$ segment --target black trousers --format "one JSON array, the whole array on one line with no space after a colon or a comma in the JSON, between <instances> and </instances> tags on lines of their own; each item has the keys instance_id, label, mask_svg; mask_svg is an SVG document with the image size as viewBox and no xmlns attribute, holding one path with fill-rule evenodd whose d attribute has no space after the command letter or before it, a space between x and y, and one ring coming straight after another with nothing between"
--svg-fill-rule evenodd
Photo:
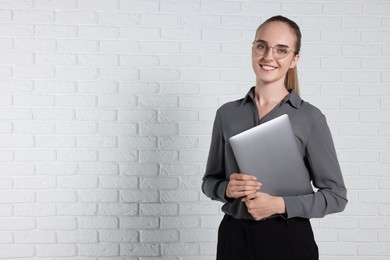
<instances>
[{"instance_id":1,"label":"black trousers","mask_svg":"<svg viewBox=\"0 0 390 260\"><path fill-rule=\"evenodd\" d=\"M236 219L226 214L220 225L218 233L217 260L318 260L319 258L317 245L314 239L312 228L309 220L301 218L285 219L278 217L260 221Z\"/></svg>"}]
</instances>

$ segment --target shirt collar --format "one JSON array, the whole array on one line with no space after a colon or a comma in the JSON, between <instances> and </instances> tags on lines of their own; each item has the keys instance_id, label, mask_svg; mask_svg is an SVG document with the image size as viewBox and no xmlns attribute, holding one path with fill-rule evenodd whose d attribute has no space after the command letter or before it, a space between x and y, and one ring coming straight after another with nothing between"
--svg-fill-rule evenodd
<instances>
[{"instance_id":1,"label":"shirt collar","mask_svg":"<svg viewBox=\"0 0 390 260\"><path fill-rule=\"evenodd\" d=\"M290 89L290 94L281 102L283 103L287 103L287 102L292 106L298 109L300 106L302 102L302 100L298 94L295 91L291 90ZM246 102L251 101L253 102L254 100L254 87L255 89L254 85L248 92L246 95L243 99L241 105L244 105Z\"/></svg>"}]
</instances>

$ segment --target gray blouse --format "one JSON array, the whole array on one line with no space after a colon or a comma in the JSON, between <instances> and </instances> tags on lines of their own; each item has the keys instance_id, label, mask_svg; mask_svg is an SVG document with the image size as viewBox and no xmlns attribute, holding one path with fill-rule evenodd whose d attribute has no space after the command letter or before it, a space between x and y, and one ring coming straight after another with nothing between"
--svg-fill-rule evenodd
<instances>
[{"instance_id":1,"label":"gray blouse","mask_svg":"<svg viewBox=\"0 0 390 260\"><path fill-rule=\"evenodd\" d=\"M244 203L239 199L228 199L225 194L230 175L240 171L228 140L232 136L284 114L289 116L300 152L310 175L313 185L317 190L311 194L296 196L289 196L283 197L286 208L286 218L300 217L305 218L318 218L328 214L343 211L347 203L346 189L338 161L331 134L324 115L314 106L304 101L293 91L277 106L260 120L254 98L254 86L243 99L227 103L220 107L217 111L212 133L211 144L205 173L203 178L202 189L205 195L211 198L225 203L222 208L223 212L237 218L252 219Z\"/></svg>"}]
</instances>

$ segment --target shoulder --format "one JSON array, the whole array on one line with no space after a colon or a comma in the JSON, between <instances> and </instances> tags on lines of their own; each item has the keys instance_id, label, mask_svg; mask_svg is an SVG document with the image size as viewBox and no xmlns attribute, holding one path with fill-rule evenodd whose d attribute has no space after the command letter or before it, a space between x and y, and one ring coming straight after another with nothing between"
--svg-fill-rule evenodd
<instances>
[{"instance_id":1,"label":"shoulder","mask_svg":"<svg viewBox=\"0 0 390 260\"><path fill-rule=\"evenodd\" d=\"M243 98L240 99L228 102L220 106L217 110L217 114L221 115L222 116L227 115L234 112L241 107L243 100Z\"/></svg>"},{"instance_id":2,"label":"shoulder","mask_svg":"<svg viewBox=\"0 0 390 260\"><path fill-rule=\"evenodd\" d=\"M315 106L310 103L306 101L302 100L302 102L299 110L304 116L307 120L309 122L312 124L316 124L319 120L325 117L321 110Z\"/></svg>"}]
</instances>

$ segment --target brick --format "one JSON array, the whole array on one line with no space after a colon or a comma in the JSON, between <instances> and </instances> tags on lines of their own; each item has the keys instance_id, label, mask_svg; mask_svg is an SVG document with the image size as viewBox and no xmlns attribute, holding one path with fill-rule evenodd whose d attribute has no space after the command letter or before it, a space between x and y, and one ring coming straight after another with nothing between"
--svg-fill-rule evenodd
<instances>
[{"instance_id":1,"label":"brick","mask_svg":"<svg viewBox=\"0 0 390 260\"><path fill-rule=\"evenodd\" d=\"M98 215L106 216L104 215L111 216L122 216L120 215L131 216L136 215L138 212L138 205L136 204L113 203L112 203L101 203L99 204Z\"/></svg>"},{"instance_id":2,"label":"brick","mask_svg":"<svg viewBox=\"0 0 390 260\"><path fill-rule=\"evenodd\" d=\"M367 256L371 255L386 256L390 255L390 251L387 245L381 244L368 244L364 245L364 244L358 246L358 251L359 255L364 255L362 256L369 255Z\"/></svg>"},{"instance_id":3,"label":"brick","mask_svg":"<svg viewBox=\"0 0 390 260\"><path fill-rule=\"evenodd\" d=\"M64 2L60 0L54 0L50 1L42 0L37 0L35 1L34 2L34 6L40 9L53 9L57 10L66 9L73 9L77 8L77 5L76 0L72 0Z\"/></svg>"},{"instance_id":4,"label":"brick","mask_svg":"<svg viewBox=\"0 0 390 260\"><path fill-rule=\"evenodd\" d=\"M10 178L4 177L0 177L0 189L11 189L13 185L13 180Z\"/></svg>"},{"instance_id":5,"label":"brick","mask_svg":"<svg viewBox=\"0 0 390 260\"><path fill-rule=\"evenodd\" d=\"M118 0L112 0L108 1L102 0L95 0L97 1L91 0L78 0L78 7L81 9L85 9L90 10L92 5L94 8L94 10L109 11L118 10L120 1Z\"/></svg>"},{"instance_id":6,"label":"brick","mask_svg":"<svg viewBox=\"0 0 390 260\"><path fill-rule=\"evenodd\" d=\"M359 18L355 17L343 17L342 23L342 27L344 28L353 29L374 29L381 28L381 19L378 17L362 17L360 16Z\"/></svg>"},{"instance_id":7,"label":"brick","mask_svg":"<svg viewBox=\"0 0 390 260\"><path fill-rule=\"evenodd\" d=\"M122 93L145 94L156 93L157 93L159 89L159 84L155 82L121 82L119 85L119 92Z\"/></svg>"},{"instance_id":8,"label":"brick","mask_svg":"<svg viewBox=\"0 0 390 260\"><path fill-rule=\"evenodd\" d=\"M83 243L89 243L98 242L98 232L93 230L74 230L70 231L61 231L57 232L58 242L63 243L78 243L76 242Z\"/></svg>"},{"instance_id":9,"label":"brick","mask_svg":"<svg viewBox=\"0 0 390 260\"><path fill-rule=\"evenodd\" d=\"M131 230L101 230L99 233L100 240L103 242L110 243L114 242L117 243L130 243L139 242L139 236L138 232Z\"/></svg>"},{"instance_id":10,"label":"brick","mask_svg":"<svg viewBox=\"0 0 390 260\"><path fill-rule=\"evenodd\" d=\"M119 221L116 217L106 216L90 216L88 217L79 217L78 220L79 227L83 229L106 229L117 228L118 226Z\"/></svg>"},{"instance_id":11,"label":"brick","mask_svg":"<svg viewBox=\"0 0 390 260\"><path fill-rule=\"evenodd\" d=\"M50 65L69 66L76 65L77 61L76 59L77 59L75 55L71 54L58 54L51 53L47 54L37 54L35 57L35 63L41 65Z\"/></svg>"},{"instance_id":12,"label":"brick","mask_svg":"<svg viewBox=\"0 0 390 260\"><path fill-rule=\"evenodd\" d=\"M36 137L36 147L43 148L71 148L76 146L75 138L74 137L66 136L47 136L43 137L39 136L40 137Z\"/></svg>"},{"instance_id":13,"label":"brick","mask_svg":"<svg viewBox=\"0 0 390 260\"><path fill-rule=\"evenodd\" d=\"M94 134L98 132L98 127L96 123L92 122L69 122L63 121L57 123L57 129L56 129L58 134L66 135L81 134Z\"/></svg>"},{"instance_id":14,"label":"brick","mask_svg":"<svg viewBox=\"0 0 390 260\"><path fill-rule=\"evenodd\" d=\"M123 202L129 202L133 203L137 202L146 203L158 202L158 192L155 190L122 190L124 191L120 191L120 200Z\"/></svg>"},{"instance_id":15,"label":"brick","mask_svg":"<svg viewBox=\"0 0 390 260\"><path fill-rule=\"evenodd\" d=\"M133 0L135 1L120 0L120 6L121 10L125 11L129 11L137 13L147 13L151 12L154 13L159 11L159 2L154 0Z\"/></svg>"},{"instance_id":16,"label":"brick","mask_svg":"<svg viewBox=\"0 0 390 260\"><path fill-rule=\"evenodd\" d=\"M135 229L133 228L140 229L155 229L160 226L159 225L159 221L158 217L147 217L143 216L145 217L121 217L120 220L120 228L123 229Z\"/></svg>"},{"instance_id":17,"label":"brick","mask_svg":"<svg viewBox=\"0 0 390 260\"><path fill-rule=\"evenodd\" d=\"M177 243L171 243L163 244L161 248L161 251L162 255L195 255L199 254L199 245L195 243L187 243L179 242Z\"/></svg>"},{"instance_id":18,"label":"brick","mask_svg":"<svg viewBox=\"0 0 390 260\"><path fill-rule=\"evenodd\" d=\"M100 134L107 135L107 134L120 135L133 134L137 133L138 128L136 124L132 123L122 122L106 122L103 124L104 123L99 123L98 128L96 128Z\"/></svg>"},{"instance_id":19,"label":"brick","mask_svg":"<svg viewBox=\"0 0 390 260\"><path fill-rule=\"evenodd\" d=\"M96 175L114 175L118 173L118 166L115 164L111 163L107 163L99 162L100 163L96 163L92 164L88 163L80 165L80 167L79 171L81 174Z\"/></svg>"},{"instance_id":20,"label":"brick","mask_svg":"<svg viewBox=\"0 0 390 260\"><path fill-rule=\"evenodd\" d=\"M50 109L36 108L33 113L34 119L39 120L45 121L48 120L73 120L75 117L75 113L73 109L69 108L52 108Z\"/></svg>"},{"instance_id":21,"label":"brick","mask_svg":"<svg viewBox=\"0 0 390 260\"><path fill-rule=\"evenodd\" d=\"M56 241L56 236L55 232L45 231L18 231L14 232L15 242L15 243L19 244L41 244L48 243L48 244L57 242Z\"/></svg>"},{"instance_id":22,"label":"brick","mask_svg":"<svg viewBox=\"0 0 390 260\"><path fill-rule=\"evenodd\" d=\"M180 52L180 47L178 43L177 42L167 41L162 41L158 42L152 41L145 41L140 44L140 51L141 53L152 54L176 54Z\"/></svg>"},{"instance_id":23,"label":"brick","mask_svg":"<svg viewBox=\"0 0 390 260\"><path fill-rule=\"evenodd\" d=\"M122 161L135 161L137 160L139 156L137 152L138 151L130 151L126 149L105 149L107 150L103 150L99 151L98 155L99 161L105 162Z\"/></svg>"},{"instance_id":24,"label":"brick","mask_svg":"<svg viewBox=\"0 0 390 260\"><path fill-rule=\"evenodd\" d=\"M178 153L175 151L141 151L139 154L139 160L142 162L168 162L178 161L179 157Z\"/></svg>"},{"instance_id":25,"label":"brick","mask_svg":"<svg viewBox=\"0 0 390 260\"><path fill-rule=\"evenodd\" d=\"M33 245L0 245L0 255L3 257L13 257L11 258L18 257L33 257L35 254L35 249Z\"/></svg>"},{"instance_id":26,"label":"brick","mask_svg":"<svg viewBox=\"0 0 390 260\"><path fill-rule=\"evenodd\" d=\"M87 109L80 108L76 110L76 118L77 120L96 121L101 121L108 120L112 121L116 119L117 118L116 111L112 109Z\"/></svg>"},{"instance_id":27,"label":"brick","mask_svg":"<svg viewBox=\"0 0 390 260\"><path fill-rule=\"evenodd\" d=\"M199 198L199 193L198 191L190 190L163 190L161 191L160 192L160 200L163 202L171 202L175 201L179 202L188 202L197 201Z\"/></svg>"},{"instance_id":28,"label":"brick","mask_svg":"<svg viewBox=\"0 0 390 260\"><path fill-rule=\"evenodd\" d=\"M263 3L249 2L242 2L241 5L241 13L244 14L253 14L258 15L259 13L264 14L268 14L279 13L281 10L281 4L279 3L261 2Z\"/></svg>"},{"instance_id":29,"label":"brick","mask_svg":"<svg viewBox=\"0 0 390 260\"><path fill-rule=\"evenodd\" d=\"M355 255L355 254L357 250L357 245L353 243L349 242L336 242L338 243L332 242L322 242L320 245L322 254L326 255L335 256L346 256Z\"/></svg>"},{"instance_id":30,"label":"brick","mask_svg":"<svg viewBox=\"0 0 390 260\"><path fill-rule=\"evenodd\" d=\"M57 204L57 215L62 216L85 216L96 215L97 211L97 205L92 203L93 204L83 203L59 203L61 204Z\"/></svg>"},{"instance_id":31,"label":"brick","mask_svg":"<svg viewBox=\"0 0 390 260\"><path fill-rule=\"evenodd\" d=\"M40 149L30 150L25 149L21 150L17 150L15 153L15 160L21 162L47 162L56 160L56 151L52 150L46 150Z\"/></svg>"},{"instance_id":32,"label":"brick","mask_svg":"<svg viewBox=\"0 0 390 260\"><path fill-rule=\"evenodd\" d=\"M16 134L29 134L33 135L46 134L54 134L56 130L56 124L53 122L35 122L29 121L27 122L14 122L13 127L13 132Z\"/></svg>"},{"instance_id":33,"label":"brick","mask_svg":"<svg viewBox=\"0 0 390 260\"><path fill-rule=\"evenodd\" d=\"M164 122L172 122L170 121L174 120L177 122L189 122L198 121L199 115L198 117L199 112L197 111L192 110L174 109L163 109L165 110L160 110L159 117L159 121ZM182 127L181 130L182 132Z\"/></svg>"},{"instance_id":34,"label":"brick","mask_svg":"<svg viewBox=\"0 0 390 260\"><path fill-rule=\"evenodd\" d=\"M121 37L121 38L125 39L142 40L153 40L160 39L161 35L161 30L157 28L147 28L149 27L141 28L136 28L125 27L121 28L119 33Z\"/></svg>"},{"instance_id":35,"label":"brick","mask_svg":"<svg viewBox=\"0 0 390 260\"><path fill-rule=\"evenodd\" d=\"M35 89L37 93L57 93L55 94L62 93L74 93L76 90L75 83L70 81L48 81L44 80L46 81L35 81Z\"/></svg>"},{"instance_id":36,"label":"brick","mask_svg":"<svg viewBox=\"0 0 390 260\"><path fill-rule=\"evenodd\" d=\"M81 82L78 82L77 87L78 92L81 93L85 93L94 94L98 93L103 94L108 94L117 92L118 87L116 83L111 81L85 81Z\"/></svg>"},{"instance_id":37,"label":"brick","mask_svg":"<svg viewBox=\"0 0 390 260\"><path fill-rule=\"evenodd\" d=\"M98 105L102 107L134 107L138 105L138 101L137 97L133 95L122 94L120 95L108 95L100 96L98 99Z\"/></svg>"},{"instance_id":38,"label":"brick","mask_svg":"<svg viewBox=\"0 0 390 260\"><path fill-rule=\"evenodd\" d=\"M166 204L168 203L160 204L153 204L147 203L149 204L141 204L140 207L140 215L147 216L161 216L178 215L179 208L177 204Z\"/></svg>"},{"instance_id":39,"label":"brick","mask_svg":"<svg viewBox=\"0 0 390 260\"><path fill-rule=\"evenodd\" d=\"M76 202L77 197L76 192L77 191L71 190L49 190L47 191L41 191L37 192L37 200L38 202L49 203Z\"/></svg>"},{"instance_id":40,"label":"brick","mask_svg":"<svg viewBox=\"0 0 390 260\"><path fill-rule=\"evenodd\" d=\"M76 245L62 244L54 244L52 245L37 245L37 256L43 257L58 256L75 256L76 254Z\"/></svg>"},{"instance_id":41,"label":"brick","mask_svg":"<svg viewBox=\"0 0 390 260\"><path fill-rule=\"evenodd\" d=\"M1 59L2 57L1 64L17 64L24 65L33 64L33 55L29 53L15 53L12 52L8 53L1 53Z\"/></svg>"},{"instance_id":42,"label":"brick","mask_svg":"<svg viewBox=\"0 0 390 260\"><path fill-rule=\"evenodd\" d=\"M181 52L187 54L217 54L221 52L221 49L220 44L214 42L194 41L186 41L188 42L183 42L181 45Z\"/></svg>"},{"instance_id":43,"label":"brick","mask_svg":"<svg viewBox=\"0 0 390 260\"><path fill-rule=\"evenodd\" d=\"M98 184L98 178L89 176L61 176L59 177L58 178L58 187L68 189L66 188L72 189L70 188L81 189L97 188Z\"/></svg>"},{"instance_id":44,"label":"brick","mask_svg":"<svg viewBox=\"0 0 390 260\"><path fill-rule=\"evenodd\" d=\"M78 79L79 80L93 80L97 78L98 76L98 70L94 68L74 67L57 67L56 70L56 78L66 80L74 80Z\"/></svg>"},{"instance_id":45,"label":"brick","mask_svg":"<svg viewBox=\"0 0 390 260\"><path fill-rule=\"evenodd\" d=\"M195 230L181 230L180 235L180 241L189 243L194 242L216 242L217 240L217 234L214 229L199 229Z\"/></svg>"},{"instance_id":46,"label":"brick","mask_svg":"<svg viewBox=\"0 0 390 260\"><path fill-rule=\"evenodd\" d=\"M323 13L329 15L341 15L340 7L341 8L346 10L342 14L344 15L361 15L362 13L363 5L359 3L347 3L343 2L338 4L332 3L327 3L323 4Z\"/></svg>"},{"instance_id":47,"label":"brick","mask_svg":"<svg viewBox=\"0 0 390 260\"><path fill-rule=\"evenodd\" d=\"M211 41L231 41L241 37L241 31L236 29L212 29L206 28L202 30L202 40Z\"/></svg>"},{"instance_id":48,"label":"brick","mask_svg":"<svg viewBox=\"0 0 390 260\"><path fill-rule=\"evenodd\" d=\"M59 51L80 52L96 52L99 48L99 41L95 40L93 40L87 39L89 40L81 39L58 39L57 42L57 48ZM105 46L103 41L101 48Z\"/></svg>"},{"instance_id":49,"label":"brick","mask_svg":"<svg viewBox=\"0 0 390 260\"><path fill-rule=\"evenodd\" d=\"M73 12L67 11L58 11L60 12L56 12L56 22L60 24L77 24L75 25L82 24L88 24L86 25L97 24L99 21L98 16L96 13L92 12L77 12L71 11Z\"/></svg>"},{"instance_id":50,"label":"brick","mask_svg":"<svg viewBox=\"0 0 390 260\"><path fill-rule=\"evenodd\" d=\"M40 218L37 220L38 224L38 229L41 230L50 230L57 231L68 230L72 230L76 229L77 225L77 219L72 217L42 217L44 218Z\"/></svg>"},{"instance_id":51,"label":"brick","mask_svg":"<svg viewBox=\"0 0 390 260\"><path fill-rule=\"evenodd\" d=\"M3 37L27 37L27 38L32 36L34 31L32 25L18 25L6 24L8 25L3 24L1 25L0 26L0 36ZM38 33L38 29L37 27L37 31Z\"/></svg>"},{"instance_id":52,"label":"brick","mask_svg":"<svg viewBox=\"0 0 390 260\"><path fill-rule=\"evenodd\" d=\"M82 244L78 246L78 249L79 255L84 256L117 256L119 253L119 246L115 244L103 243L97 243L95 244Z\"/></svg>"},{"instance_id":53,"label":"brick","mask_svg":"<svg viewBox=\"0 0 390 260\"><path fill-rule=\"evenodd\" d=\"M71 25L36 25L35 28L35 34L36 36L52 38L70 38L77 37L78 30L77 26Z\"/></svg>"},{"instance_id":54,"label":"brick","mask_svg":"<svg viewBox=\"0 0 390 260\"><path fill-rule=\"evenodd\" d=\"M137 177L129 176L103 176L99 178L99 183L101 188L118 189L128 189L137 188L138 186L138 179Z\"/></svg>"},{"instance_id":55,"label":"brick","mask_svg":"<svg viewBox=\"0 0 390 260\"><path fill-rule=\"evenodd\" d=\"M157 148L157 138L152 136L139 137L129 136L122 136L124 137L119 137L118 143L118 147L122 148L147 149Z\"/></svg>"},{"instance_id":56,"label":"brick","mask_svg":"<svg viewBox=\"0 0 390 260\"><path fill-rule=\"evenodd\" d=\"M139 187L140 185L140 189L149 189L156 190L173 189L178 187L178 180L175 178L167 178L163 177L165 178L142 178L141 177Z\"/></svg>"},{"instance_id":57,"label":"brick","mask_svg":"<svg viewBox=\"0 0 390 260\"><path fill-rule=\"evenodd\" d=\"M363 14L368 15L385 15L390 13L389 8L390 8L390 4L383 3L374 4L368 3L364 3L363 6Z\"/></svg>"},{"instance_id":58,"label":"brick","mask_svg":"<svg viewBox=\"0 0 390 260\"><path fill-rule=\"evenodd\" d=\"M29 176L31 177L18 177L13 179L13 187L16 189L24 189L28 190L43 189L49 189L56 188L57 184L56 178L52 177L46 177L48 176L42 177L36 177L38 176L33 177Z\"/></svg>"},{"instance_id":59,"label":"brick","mask_svg":"<svg viewBox=\"0 0 390 260\"><path fill-rule=\"evenodd\" d=\"M158 244L124 244L120 245L120 255L131 256L156 256L160 255L160 248Z\"/></svg>"},{"instance_id":60,"label":"brick","mask_svg":"<svg viewBox=\"0 0 390 260\"><path fill-rule=\"evenodd\" d=\"M140 242L143 243L161 243L174 242L179 241L179 233L175 230L141 230L140 233ZM180 236L180 240L184 240L181 238Z\"/></svg>"},{"instance_id":61,"label":"brick","mask_svg":"<svg viewBox=\"0 0 390 260\"><path fill-rule=\"evenodd\" d=\"M111 137L91 136L85 136L83 137L78 137L77 140L77 147L86 148L112 148L117 146L117 142L116 137Z\"/></svg>"},{"instance_id":62,"label":"brick","mask_svg":"<svg viewBox=\"0 0 390 260\"><path fill-rule=\"evenodd\" d=\"M106 189L102 190L82 190L78 191L78 198L80 202L94 203L107 202L117 202L118 200L118 191L114 190Z\"/></svg>"}]
</instances>

